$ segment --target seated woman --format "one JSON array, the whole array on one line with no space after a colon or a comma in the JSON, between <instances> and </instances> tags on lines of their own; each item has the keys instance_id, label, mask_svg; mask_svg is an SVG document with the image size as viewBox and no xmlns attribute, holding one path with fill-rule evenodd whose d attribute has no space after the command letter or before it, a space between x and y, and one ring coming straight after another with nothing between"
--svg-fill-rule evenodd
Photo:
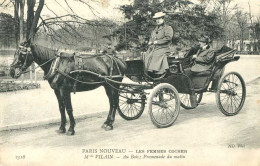
<instances>
[{"instance_id":1,"label":"seated woman","mask_svg":"<svg viewBox=\"0 0 260 166\"><path fill-rule=\"evenodd\" d=\"M153 17L156 21L157 26L155 28L152 32L151 35L148 45L150 45L150 47L146 53L145 52L144 58L145 70L148 71L148 74L153 77L158 77L164 74L169 67L167 60L167 56L170 52L170 44L172 43L173 31L172 27L168 25L165 24L164 19L165 13L161 12L157 12Z\"/></svg>"}]
</instances>

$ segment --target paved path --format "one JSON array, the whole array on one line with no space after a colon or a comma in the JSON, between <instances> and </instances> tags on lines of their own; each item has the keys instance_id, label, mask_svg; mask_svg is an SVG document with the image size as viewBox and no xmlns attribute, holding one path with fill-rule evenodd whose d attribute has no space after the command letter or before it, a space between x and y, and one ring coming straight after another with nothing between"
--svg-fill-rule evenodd
<instances>
[{"instance_id":1,"label":"paved path","mask_svg":"<svg viewBox=\"0 0 260 166\"><path fill-rule=\"evenodd\" d=\"M37 165L45 165L51 163L62 165L88 165L93 162L98 165L117 163L116 165L126 165L126 163L151 165L161 161L171 166L173 162L179 165L197 164L202 165L216 164L221 165L259 165L260 147L260 94L260 78L247 86L247 97L244 107L238 115L230 117L224 116L218 109L215 102L214 94L207 95L202 101L203 104L192 110L186 110L182 109L178 118L174 125L168 128L160 129L153 126L146 112L138 119L133 121L126 121L117 115L113 131L104 131L100 127L106 118L106 112L97 117L88 118L77 123L75 136L69 136L55 132L59 125L50 125L22 130L4 131L0 132L0 155L4 156L0 161L5 162L12 161L11 165L33 165L33 163ZM159 155L148 152L146 150L166 150L165 155L168 155L170 150L186 150L187 153L170 154L170 155L185 156L185 159L165 159L161 160L157 159L150 160L144 159L133 159L123 160L124 155L130 156ZM101 149L125 149L127 153L101 153ZM103 160L97 155L112 155L113 160ZM86 155L93 155L92 159L85 159ZM25 156L25 159L17 160L17 156ZM142 154L137 153L138 149L146 152ZM91 152L90 148L98 151L97 153Z\"/></svg>"}]
</instances>

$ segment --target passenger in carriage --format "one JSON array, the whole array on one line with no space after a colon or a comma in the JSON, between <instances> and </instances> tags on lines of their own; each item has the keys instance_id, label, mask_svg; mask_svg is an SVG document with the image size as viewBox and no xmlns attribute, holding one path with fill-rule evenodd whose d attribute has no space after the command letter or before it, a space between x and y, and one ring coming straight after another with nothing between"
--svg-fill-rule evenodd
<instances>
[{"instance_id":1,"label":"passenger in carriage","mask_svg":"<svg viewBox=\"0 0 260 166\"><path fill-rule=\"evenodd\" d=\"M193 66L190 68L184 69L186 75L190 77L193 77L199 74L200 76L205 75L207 75L211 73L211 69L215 56L215 50L210 48L210 40L207 36L203 36L198 40L200 45L200 48L196 55L193 56L193 58L195 58ZM212 84L210 89L216 89L218 84L218 81L220 77L214 77L212 81ZM220 70L216 72L215 75L221 76L223 71L221 70Z\"/></svg>"},{"instance_id":2,"label":"passenger in carriage","mask_svg":"<svg viewBox=\"0 0 260 166\"><path fill-rule=\"evenodd\" d=\"M194 63L192 67L190 68L184 69L186 75L191 76L195 75L196 73L200 73L204 72L209 71L210 68L214 58L214 50L210 48L209 42L210 44L210 39L207 37L203 36L198 40L200 45L200 49L198 51L194 56L193 54Z\"/></svg>"},{"instance_id":3,"label":"passenger in carriage","mask_svg":"<svg viewBox=\"0 0 260 166\"><path fill-rule=\"evenodd\" d=\"M156 21L157 26L155 28L151 33L151 36L148 45L150 45L150 47L146 53L144 55L144 60L145 70L148 71L149 76L158 77L164 74L169 67L168 64L167 57L170 53L170 46L172 42L173 32L173 31L172 27L166 24L165 21L165 16L166 14L162 12L157 12L153 17Z\"/></svg>"},{"instance_id":4,"label":"passenger in carriage","mask_svg":"<svg viewBox=\"0 0 260 166\"><path fill-rule=\"evenodd\" d=\"M197 54L193 55L193 58L195 58L193 66L190 68L184 69L185 74L189 77L194 81L193 78L197 78L194 76L200 76L197 74L201 74L201 76L207 72L210 72L210 70L214 57L214 50L210 48L210 40L208 37L204 36L198 40L200 45L200 49L198 50ZM204 77L199 77L200 79L193 82L194 88L203 87L202 85L204 85L205 81L203 78ZM194 107L197 105L196 98L197 98L194 92L193 92L190 94L190 98L191 106Z\"/></svg>"},{"instance_id":5,"label":"passenger in carriage","mask_svg":"<svg viewBox=\"0 0 260 166\"><path fill-rule=\"evenodd\" d=\"M192 57L195 58L195 64L192 66L191 71L194 72L201 72L209 70L213 61L214 57L214 50L210 48L209 42L210 44L210 40L207 36L203 36L198 40L200 45L200 48L197 54Z\"/></svg>"}]
</instances>

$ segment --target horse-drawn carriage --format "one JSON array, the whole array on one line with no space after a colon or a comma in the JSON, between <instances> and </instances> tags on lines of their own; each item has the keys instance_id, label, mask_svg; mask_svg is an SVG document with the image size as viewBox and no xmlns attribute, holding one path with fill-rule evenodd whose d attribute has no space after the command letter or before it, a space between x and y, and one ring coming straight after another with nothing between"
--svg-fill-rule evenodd
<instances>
[{"instance_id":1,"label":"horse-drawn carriage","mask_svg":"<svg viewBox=\"0 0 260 166\"><path fill-rule=\"evenodd\" d=\"M237 72L231 72L224 75L223 76L225 65L230 62L239 60L239 56L234 56L235 51L225 47L215 52L215 56L210 66L209 70L193 75L188 75L184 70L192 65L192 51L189 51L184 58L180 59L173 57L168 57L168 61L170 68L167 72L158 78L153 78L145 71L143 61L141 60L129 60L125 63L119 58L109 55L98 55L70 54L58 55L55 50L28 43L25 43L16 51L14 60L11 66L10 73L12 77L17 78L23 73L27 72L26 69L35 61L43 70L46 78L55 92L59 105L61 116L61 125L58 132L62 133L66 133L66 123L65 108L70 118L70 127L68 131L70 135L74 134L75 121L74 119L70 93L91 90L103 85L109 99L110 107L107 119L102 126L105 130L109 130L113 129L113 123L115 119L115 114L117 109L121 117L127 120L133 120L138 118L142 115L145 105L148 105L149 115L154 125L158 127L167 127L172 125L178 117L180 110L180 106L189 109L195 108L201 100L204 92L215 92L217 104L222 113L228 116L235 115L242 109L246 95L246 88L243 78ZM136 83L130 83L122 82L124 75ZM218 85L209 87L213 83Z\"/></svg>"},{"instance_id":2,"label":"horse-drawn carriage","mask_svg":"<svg viewBox=\"0 0 260 166\"><path fill-rule=\"evenodd\" d=\"M141 60L130 60L126 61L128 68L125 73L127 77L133 81L138 83L140 85L122 84L121 87L120 97L118 111L121 117L127 120L133 120L139 118L143 112L146 104L147 104L150 118L154 125L158 127L167 127L172 125L177 118L180 110L180 106L186 109L191 109L196 108L201 101L204 92L212 92L216 93L216 101L218 107L222 113L228 116L236 115L242 108L245 100L246 93L246 89L244 81L240 74L236 72L230 72L224 75L224 69L226 64L230 62L239 60L240 56L234 56L235 50L223 46L221 49L215 52L215 57L211 64L211 66L209 70L191 75L187 75L185 72L185 68L191 67L193 63L192 56L188 52L184 58L168 57L168 62L170 67L169 71L159 78L152 78L145 72L143 61ZM196 96L195 105L191 103L191 95ZM145 92L148 89L153 89L150 93ZM218 81L213 83L218 85L216 86L211 86L214 81Z\"/></svg>"}]
</instances>

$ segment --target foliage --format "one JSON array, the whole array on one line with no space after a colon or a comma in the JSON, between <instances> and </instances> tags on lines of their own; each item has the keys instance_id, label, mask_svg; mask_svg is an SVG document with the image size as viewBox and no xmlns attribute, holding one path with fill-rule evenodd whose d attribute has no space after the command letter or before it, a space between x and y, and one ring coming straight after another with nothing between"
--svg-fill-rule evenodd
<instances>
[{"instance_id":1,"label":"foliage","mask_svg":"<svg viewBox=\"0 0 260 166\"><path fill-rule=\"evenodd\" d=\"M205 7L195 4L188 0L165 0L162 2L153 1L151 4L148 0L144 1L140 0L135 0L135 3L132 5L124 5L119 8L124 13L125 17L130 20L126 23L119 29L121 37L124 40L133 38L140 39L140 37L144 37L146 42L150 36L150 33L154 27L154 22L152 18L155 12L162 11L167 12L166 23L173 27L174 31L173 43L183 46L189 46L193 44L202 34L210 37L213 39L219 38L222 34L222 29L216 21L217 19L217 15L213 13L206 13ZM128 41L123 41L126 43Z\"/></svg>"},{"instance_id":2,"label":"foliage","mask_svg":"<svg viewBox=\"0 0 260 166\"><path fill-rule=\"evenodd\" d=\"M14 18L9 14L4 13L0 13L0 26L1 24L0 29L0 46L4 47L8 47L12 45L12 43L13 45L15 40L14 33Z\"/></svg>"},{"instance_id":3,"label":"foliage","mask_svg":"<svg viewBox=\"0 0 260 166\"><path fill-rule=\"evenodd\" d=\"M89 24L82 24L67 22L58 22L57 24L53 25L48 25L49 27L48 28L40 29L37 36L37 42L48 47L64 48L83 51L88 51L92 49L96 49L98 50L103 49L103 48L107 41L104 37L110 35L112 32L117 26L117 24L110 20L104 19L100 19L102 20L94 20Z\"/></svg>"},{"instance_id":4,"label":"foliage","mask_svg":"<svg viewBox=\"0 0 260 166\"><path fill-rule=\"evenodd\" d=\"M257 22L254 26L255 31L257 40L258 40L258 50L260 50L260 22Z\"/></svg>"}]
</instances>

